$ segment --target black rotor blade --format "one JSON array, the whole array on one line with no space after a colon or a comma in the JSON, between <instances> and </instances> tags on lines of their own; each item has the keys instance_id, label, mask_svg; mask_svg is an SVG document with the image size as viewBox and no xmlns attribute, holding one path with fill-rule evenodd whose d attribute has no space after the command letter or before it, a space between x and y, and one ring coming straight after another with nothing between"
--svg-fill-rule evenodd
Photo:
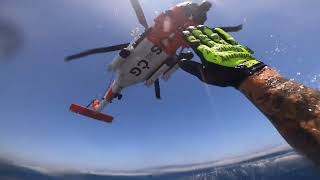
<instances>
[{"instance_id":1,"label":"black rotor blade","mask_svg":"<svg viewBox=\"0 0 320 180\"><path fill-rule=\"evenodd\" d=\"M148 29L148 24L145 17L143 10L139 2L139 0L130 0L131 3L135 11L135 13L138 19L140 24L146 28L144 29Z\"/></svg>"},{"instance_id":2,"label":"black rotor blade","mask_svg":"<svg viewBox=\"0 0 320 180\"><path fill-rule=\"evenodd\" d=\"M161 99L160 85L159 80L158 78L154 83L155 93L157 99Z\"/></svg>"},{"instance_id":3,"label":"black rotor blade","mask_svg":"<svg viewBox=\"0 0 320 180\"><path fill-rule=\"evenodd\" d=\"M221 27L220 28L227 32L237 32L241 30L242 30L243 26L242 24L241 24L237 26L233 26Z\"/></svg>"},{"instance_id":4,"label":"black rotor blade","mask_svg":"<svg viewBox=\"0 0 320 180\"><path fill-rule=\"evenodd\" d=\"M124 43L126 44L121 44L113 46L106 47L100 48L90 49L73 55L69 56L68 55L65 59L65 61L69 61L80 58L91 55L95 54L104 53L115 51L117 51L127 47L130 44L128 43Z\"/></svg>"}]
</instances>

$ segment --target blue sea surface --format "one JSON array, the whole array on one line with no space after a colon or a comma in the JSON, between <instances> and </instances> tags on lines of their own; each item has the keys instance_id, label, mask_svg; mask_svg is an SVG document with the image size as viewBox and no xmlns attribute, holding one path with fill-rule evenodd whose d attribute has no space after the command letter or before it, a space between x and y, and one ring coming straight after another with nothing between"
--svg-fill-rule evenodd
<instances>
[{"instance_id":1,"label":"blue sea surface","mask_svg":"<svg viewBox=\"0 0 320 180\"><path fill-rule=\"evenodd\" d=\"M227 160L220 162L212 162L205 165L207 167L198 169L199 165L178 166L174 167L163 167L152 169L153 173L148 173L147 169L144 175L138 175L140 172L135 175L132 172L132 175L102 175L102 172L95 174L94 172L88 173L49 174L31 169L33 167L22 167L5 162L0 163L0 179L41 180L45 179L54 180L100 180L104 179L113 180L136 180L140 179L173 180L239 180L266 180L270 179L275 180L320 180L320 169L318 168L291 149L287 150L285 149L262 155L249 157L248 158L242 157L243 161L237 162L234 160ZM211 163L213 167L209 167Z\"/></svg>"}]
</instances>

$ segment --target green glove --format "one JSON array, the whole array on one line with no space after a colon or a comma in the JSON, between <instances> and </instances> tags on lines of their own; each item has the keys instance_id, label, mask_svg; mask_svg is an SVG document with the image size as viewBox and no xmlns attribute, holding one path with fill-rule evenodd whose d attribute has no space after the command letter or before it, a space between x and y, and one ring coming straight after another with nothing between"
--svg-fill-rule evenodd
<instances>
[{"instance_id":1,"label":"green glove","mask_svg":"<svg viewBox=\"0 0 320 180\"><path fill-rule=\"evenodd\" d=\"M189 27L188 30L183 32L186 40L190 46L200 58L203 64L193 61L181 61L179 64L183 70L197 77L201 80L209 84L225 87L230 86L238 88L243 81L248 77L264 68L266 65L254 58L253 53L250 49L237 43L233 37L221 29L219 28L212 29L204 26L199 26L195 27Z\"/></svg>"}]
</instances>

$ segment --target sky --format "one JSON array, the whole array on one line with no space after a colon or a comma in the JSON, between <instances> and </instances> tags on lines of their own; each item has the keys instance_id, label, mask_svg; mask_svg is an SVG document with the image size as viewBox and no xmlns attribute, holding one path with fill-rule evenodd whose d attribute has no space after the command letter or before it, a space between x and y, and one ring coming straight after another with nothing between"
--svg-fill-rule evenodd
<instances>
[{"instance_id":1,"label":"sky","mask_svg":"<svg viewBox=\"0 0 320 180\"><path fill-rule=\"evenodd\" d=\"M116 117L113 125L90 120L67 111L71 102L85 105L93 99L101 96L107 87L111 74L107 72L107 65L115 58L116 53L92 56L77 62L67 64L62 60L66 56L90 48L105 46L132 41L130 32L138 27L142 31L131 7L127 0L110 1L104 0L91 0L48 1L32 0L28 1L2 0L0 7L0 18L10 22L18 29L23 40L21 45L14 56L0 59L0 157L11 159L54 168L124 170L141 169L149 167L207 162L261 150L286 143L267 119L241 94L232 88L222 88L205 85L193 77L179 70L168 83L161 81L162 97L161 101L155 99L153 89L140 85L133 86L123 91L124 98L120 101L115 101L104 111ZM210 11L206 25L213 27L220 26L244 24L244 28L241 32L233 34L238 41L254 50L257 58L279 71L286 77L316 88L320 88L320 76L316 43L320 41L319 24L320 13L318 9L320 2L316 0L301 1L297 0L270 1L254 0L243 1L237 0L216 0L214 9ZM177 0L141 0L149 24L161 12L183 1Z\"/></svg>"}]
</instances>

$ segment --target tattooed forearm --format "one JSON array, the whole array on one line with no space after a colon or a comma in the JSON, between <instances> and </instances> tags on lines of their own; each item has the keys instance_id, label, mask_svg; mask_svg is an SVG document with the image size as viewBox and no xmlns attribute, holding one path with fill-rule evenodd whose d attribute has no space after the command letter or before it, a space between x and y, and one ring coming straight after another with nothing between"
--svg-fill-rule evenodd
<instances>
[{"instance_id":1,"label":"tattooed forearm","mask_svg":"<svg viewBox=\"0 0 320 180\"><path fill-rule=\"evenodd\" d=\"M240 87L241 92L245 94L270 120L280 133L292 147L304 154L320 166L320 92L284 78L280 74L273 70L268 68L266 68L259 73L248 78Z\"/></svg>"}]
</instances>

